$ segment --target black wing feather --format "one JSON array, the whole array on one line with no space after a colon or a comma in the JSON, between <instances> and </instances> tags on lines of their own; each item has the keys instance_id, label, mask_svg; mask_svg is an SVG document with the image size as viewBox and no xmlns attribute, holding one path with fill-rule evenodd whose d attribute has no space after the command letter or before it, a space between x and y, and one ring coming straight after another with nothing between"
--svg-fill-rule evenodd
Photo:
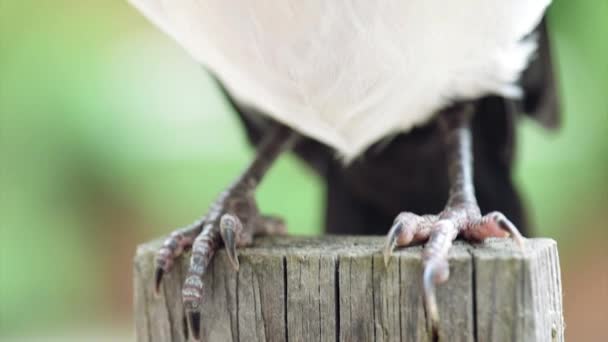
<instances>
[{"instance_id":1,"label":"black wing feather","mask_svg":"<svg viewBox=\"0 0 608 342\"><path fill-rule=\"evenodd\" d=\"M552 52L550 39L547 27L547 20L545 16L536 31L538 38L538 48L536 57L531 62L529 66L522 76L522 85L524 92L524 97L521 103L521 110L539 122L548 129L555 129L560 126L561 120L557 81L556 76L554 55Z\"/></svg>"}]
</instances>

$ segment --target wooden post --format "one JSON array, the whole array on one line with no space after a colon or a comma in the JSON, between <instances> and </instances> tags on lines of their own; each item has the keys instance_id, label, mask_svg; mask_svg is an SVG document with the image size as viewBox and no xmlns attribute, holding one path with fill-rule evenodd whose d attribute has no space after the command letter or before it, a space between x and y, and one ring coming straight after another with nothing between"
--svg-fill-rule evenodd
<instances>
[{"instance_id":1,"label":"wooden post","mask_svg":"<svg viewBox=\"0 0 608 342\"><path fill-rule=\"evenodd\" d=\"M217 254L205 277L205 299L202 319L203 341L427 341L426 318L421 296L421 247L410 247L397 251L389 265L385 267L381 250L383 238L326 236L317 238L292 237L258 239L253 247L240 250L240 272L233 271L223 250ZM458 241L450 253L450 280L437 289L438 302L441 318L440 341L564 341L560 273L556 243L548 239L529 239L522 253L510 240L492 240L473 246ZM188 261L189 254L166 276L160 296L155 296L153 288L153 260L160 241L139 246L135 259L135 306L137 341L187 341L180 291Z\"/></svg>"}]
</instances>

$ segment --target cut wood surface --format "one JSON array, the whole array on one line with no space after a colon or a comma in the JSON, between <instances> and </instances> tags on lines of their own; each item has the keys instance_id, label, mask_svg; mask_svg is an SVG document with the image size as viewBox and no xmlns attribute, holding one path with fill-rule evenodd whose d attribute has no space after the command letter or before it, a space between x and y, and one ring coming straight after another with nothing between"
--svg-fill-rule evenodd
<instances>
[{"instance_id":1,"label":"cut wood surface","mask_svg":"<svg viewBox=\"0 0 608 342\"><path fill-rule=\"evenodd\" d=\"M223 249L217 253L203 280L205 285L202 321L202 341L429 341L421 288L422 264L421 257L422 247L418 246L397 250L387 268L383 261L381 237L324 236L315 238L305 237L264 238L256 240L254 246L240 250L240 271L235 273ZM493 239L478 245L456 242L450 253L450 280L437 288L437 296L440 318L440 341L564 341L560 272L556 243L549 239L529 239L523 252L509 240ZM156 296L153 289L154 255L160 244L160 240L139 246L135 259L134 275L136 335L138 341L188 341L181 298L181 288L189 259L188 253L165 278L160 295Z\"/></svg>"}]
</instances>

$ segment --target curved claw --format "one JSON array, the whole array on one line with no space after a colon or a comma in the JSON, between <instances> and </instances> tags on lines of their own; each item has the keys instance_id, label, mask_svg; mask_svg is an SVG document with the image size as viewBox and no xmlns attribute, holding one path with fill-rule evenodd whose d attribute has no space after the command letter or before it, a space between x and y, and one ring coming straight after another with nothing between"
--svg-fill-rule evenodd
<instances>
[{"instance_id":1,"label":"curved claw","mask_svg":"<svg viewBox=\"0 0 608 342\"><path fill-rule=\"evenodd\" d=\"M242 230L242 224L240 220L236 216L229 214L224 214L220 221L220 233L226 249L227 254L231 263L236 271L240 270L239 269L239 263L237 249L237 241L238 235Z\"/></svg>"},{"instance_id":2,"label":"curved claw","mask_svg":"<svg viewBox=\"0 0 608 342\"><path fill-rule=\"evenodd\" d=\"M501 229L509 233L511 237L522 251L524 250L525 242L525 238L521 234L515 225L507 218L501 213L494 213L495 221Z\"/></svg>"},{"instance_id":3,"label":"curved claw","mask_svg":"<svg viewBox=\"0 0 608 342\"><path fill-rule=\"evenodd\" d=\"M188 325L190 331L190 335L192 336L195 341L200 341L200 334L201 328L200 330L201 322L201 315L200 311L191 311L187 313L187 317Z\"/></svg>"},{"instance_id":4,"label":"curved claw","mask_svg":"<svg viewBox=\"0 0 608 342\"><path fill-rule=\"evenodd\" d=\"M398 220L394 224L389 231L384 247L384 263L387 267L390 261L390 257L395 248L397 244L397 240L403 229L404 223Z\"/></svg>"},{"instance_id":5,"label":"curved claw","mask_svg":"<svg viewBox=\"0 0 608 342\"><path fill-rule=\"evenodd\" d=\"M439 327L439 315L435 293L435 285L446 281L449 276L449 267L446 260L432 259L425 263L423 274L423 282L424 302L427 314L427 328L431 335L432 341L436 341L438 337Z\"/></svg>"},{"instance_id":6,"label":"curved claw","mask_svg":"<svg viewBox=\"0 0 608 342\"><path fill-rule=\"evenodd\" d=\"M161 267L157 267L155 271L155 294L158 295L160 294L160 286L161 286L164 273L164 271Z\"/></svg>"},{"instance_id":7,"label":"curved claw","mask_svg":"<svg viewBox=\"0 0 608 342\"><path fill-rule=\"evenodd\" d=\"M392 252L399 246L406 246L412 243L426 239L430 235L429 224L435 218L429 215L424 216L420 216L407 212L403 212L397 216L392 227L389 231L384 247L384 258L385 266L388 266Z\"/></svg>"}]
</instances>

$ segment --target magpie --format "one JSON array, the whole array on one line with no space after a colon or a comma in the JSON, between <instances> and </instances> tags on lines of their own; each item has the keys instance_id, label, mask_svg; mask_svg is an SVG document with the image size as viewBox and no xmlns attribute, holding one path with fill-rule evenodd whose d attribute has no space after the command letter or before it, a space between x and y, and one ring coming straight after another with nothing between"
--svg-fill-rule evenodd
<instances>
[{"instance_id":1,"label":"magpie","mask_svg":"<svg viewBox=\"0 0 608 342\"><path fill-rule=\"evenodd\" d=\"M430 328L436 333L439 315L435 297L435 286L449 279L447 256L453 240L459 237L475 243L490 237L511 237L522 247L529 232L521 200L512 180L516 125L522 111L550 129L559 126L558 101L545 16L550 0L478 0L456 1L428 0L282 0L130 0L149 20L177 42L214 76L244 125L249 140L256 146L256 156L243 173L222 192L202 219L171 233L157 253L155 283L158 292L162 279L185 249L192 248L191 260L182 295L192 337L199 339L203 292L202 277L215 252L223 244L234 268L239 270L237 248L250 244L256 235L286 233L285 223L279 218L260 214L255 201L255 190L272 164L282 153L292 150L322 177L327 187L325 220L326 232L340 234L377 234L389 229L383 253L387 264L395 248L426 242L423 254L423 297Z\"/></svg>"}]
</instances>

